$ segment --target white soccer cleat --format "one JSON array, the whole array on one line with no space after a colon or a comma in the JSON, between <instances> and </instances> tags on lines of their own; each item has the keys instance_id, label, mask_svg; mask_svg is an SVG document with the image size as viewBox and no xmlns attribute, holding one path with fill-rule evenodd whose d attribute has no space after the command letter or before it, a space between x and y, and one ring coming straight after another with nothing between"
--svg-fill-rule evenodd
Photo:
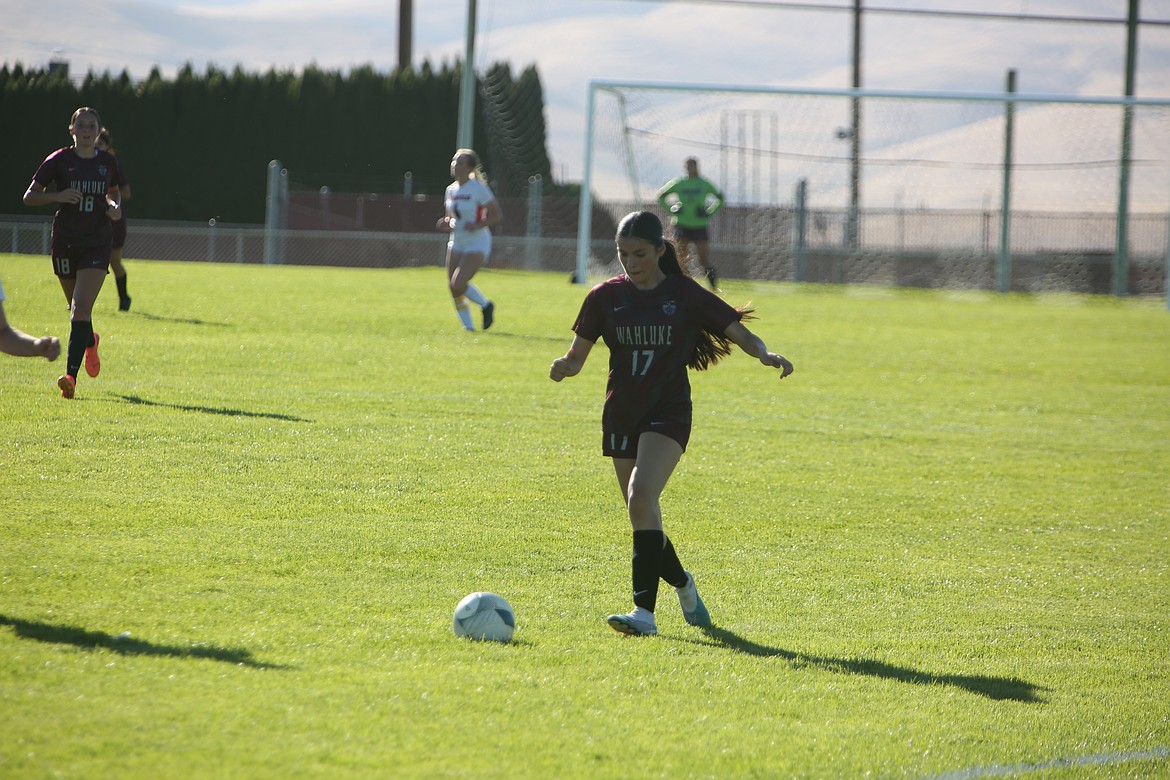
<instances>
[{"instance_id":1,"label":"white soccer cleat","mask_svg":"<svg viewBox=\"0 0 1170 780\"><path fill-rule=\"evenodd\" d=\"M686 623L693 626L711 626L711 621L709 613L697 591L693 575L689 572L685 572L688 580L687 585L681 588L675 588Z\"/></svg>"},{"instance_id":2,"label":"white soccer cleat","mask_svg":"<svg viewBox=\"0 0 1170 780\"><path fill-rule=\"evenodd\" d=\"M653 613L641 608L635 608L631 613L610 615L607 619L608 625L614 630L622 634L633 636L652 636L658 633Z\"/></svg>"}]
</instances>

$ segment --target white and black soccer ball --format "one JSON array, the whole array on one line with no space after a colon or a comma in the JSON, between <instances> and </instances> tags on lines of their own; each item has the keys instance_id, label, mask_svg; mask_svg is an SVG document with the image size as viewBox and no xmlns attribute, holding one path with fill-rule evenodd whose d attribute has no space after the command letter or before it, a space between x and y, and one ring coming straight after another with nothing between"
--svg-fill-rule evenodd
<instances>
[{"instance_id":1,"label":"white and black soccer ball","mask_svg":"<svg viewBox=\"0 0 1170 780\"><path fill-rule=\"evenodd\" d=\"M489 592L475 592L464 597L455 608L452 627L456 636L467 637L477 640L488 640L506 642L511 640L515 627L515 618L513 610L507 601L499 595Z\"/></svg>"}]
</instances>

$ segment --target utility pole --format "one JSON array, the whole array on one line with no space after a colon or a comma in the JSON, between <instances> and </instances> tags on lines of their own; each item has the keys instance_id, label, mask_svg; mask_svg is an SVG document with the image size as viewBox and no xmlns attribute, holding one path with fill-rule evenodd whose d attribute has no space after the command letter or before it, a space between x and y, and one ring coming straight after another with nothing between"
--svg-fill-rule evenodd
<instances>
[{"instance_id":1,"label":"utility pole","mask_svg":"<svg viewBox=\"0 0 1170 780\"><path fill-rule=\"evenodd\" d=\"M413 0L399 0L399 9L398 50L398 67L401 72L410 69L412 65L412 10Z\"/></svg>"}]
</instances>

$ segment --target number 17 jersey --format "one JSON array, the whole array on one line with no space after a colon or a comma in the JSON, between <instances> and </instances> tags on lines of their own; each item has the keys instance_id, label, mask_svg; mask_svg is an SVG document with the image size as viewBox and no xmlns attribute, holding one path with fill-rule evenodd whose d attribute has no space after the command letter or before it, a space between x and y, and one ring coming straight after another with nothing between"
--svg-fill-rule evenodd
<instances>
[{"instance_id":1,"label":"number 17 jersey","mask_svg":"<svg viewBox=\"0 0 1170 780\"><path fill-rule=\"evenodd\" d=\"M705 330L722 334L729 325L741 319L741 313L687 276L669 275L653 290L640 290L623 275L598 284L587 295L572 329L577 335L592 342L602 338L611 352L602 426L605 430L641 434L652 422L691 425L691 396L687 367L700 334Z\"/></svg>"}]
</instances>

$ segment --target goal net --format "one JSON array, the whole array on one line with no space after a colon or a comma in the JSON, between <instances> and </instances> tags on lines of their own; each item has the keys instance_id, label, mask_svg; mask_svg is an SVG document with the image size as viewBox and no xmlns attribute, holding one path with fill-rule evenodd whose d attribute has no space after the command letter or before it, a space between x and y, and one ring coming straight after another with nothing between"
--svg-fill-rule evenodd
<instances>
[{"instance_id":1,"label":"goal net","mask_svg":"<svg viewBox=\"0 0 1170 780\"><path fill-rule=\"evenodd\" d=\"M590 87L577 275L615 271L612 241L615 222L631 210L661 210L655 195L668 180L684 175L684 159L697 158L700 173L723 191L727 204L710 224L712 259L724 277L1000 289L1109 291L1116 272L1125 274L1126 291L1157 292L1165 289L1170 198L1170 101L1047 97L1016 94L955 94L852 90L804 90L596 81Z\"/></svg>"}]
</instances>

